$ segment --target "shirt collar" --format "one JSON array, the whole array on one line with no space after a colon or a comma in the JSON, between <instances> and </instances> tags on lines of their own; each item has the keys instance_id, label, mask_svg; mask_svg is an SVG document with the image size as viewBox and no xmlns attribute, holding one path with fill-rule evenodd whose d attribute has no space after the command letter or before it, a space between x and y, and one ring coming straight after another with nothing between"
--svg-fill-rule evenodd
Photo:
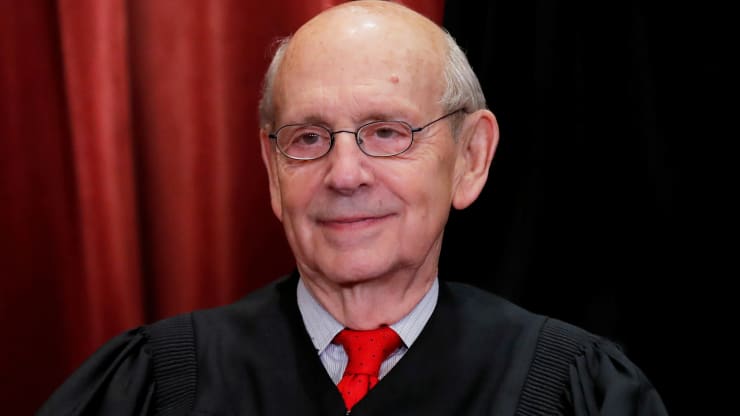
<instances>
[{"instance_id":1,"label":"shirt collar","mask_svg":"<svg viewBox=\"0 0 740 416\"><path fill-rule=\"evenodd\" d=\"M344 326L335 319L313 296L305 285L301 277L297 286L297 302L304 324L319 355L322 353ZM438 278L435 278L431 287L417 305L405 317L390 326L397 333L407 348L411 346L423 329L432 314L437 302L439 286Z\"/></svg>"}]
</instances>

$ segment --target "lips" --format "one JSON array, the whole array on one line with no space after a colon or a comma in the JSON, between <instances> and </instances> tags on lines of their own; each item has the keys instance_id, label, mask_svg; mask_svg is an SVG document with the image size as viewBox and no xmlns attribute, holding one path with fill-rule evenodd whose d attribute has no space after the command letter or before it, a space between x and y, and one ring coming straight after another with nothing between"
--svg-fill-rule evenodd
<instances>
[{"instance_id":1,"label":"lips","mask_svg":"<svg viewBox=\"0 0 740 416\"><path fill-rule=\"evenodd\" d=\"M318 219L318 223L323 226L339 229L356 228L373 225L387 218L391 217L391 214L384 214L382 215L359 215L336 217L322 219Z\"/></svg>"}]
</instances>

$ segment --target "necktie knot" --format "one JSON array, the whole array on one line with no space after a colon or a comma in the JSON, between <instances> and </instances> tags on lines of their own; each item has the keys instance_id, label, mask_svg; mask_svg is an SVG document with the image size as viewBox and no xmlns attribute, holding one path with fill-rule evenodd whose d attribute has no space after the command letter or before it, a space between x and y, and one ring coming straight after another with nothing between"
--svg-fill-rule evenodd
<instances>
[{"instance_id":1,"label":"necktie knot","mask_svg":"<svg viewBox=\"0 0 740 416\"><path fill-rule=\"evenodd\" d=\"M382 327L374 330L361 331L344 329L336 336L333 342L342 345L348 357L348 362L342 379L338 385L339 390L343 397L348 410L367 393L367 391L377 384L381 364L387 357L401 345L401 338L390 327Z\"/></svg>"},{"instance_id":2,"label":"necktie knot","mask_svg":"<svg viewBox=\"0 0 740 416\"><path fill-rule=\"evenodd\" d=\"M341 331L335 338L334 342L343 346L349 360L345 373L374 375L377 378L380 366L387 357L400 346L401 342L400 338L390 327L383 327L375 330L359 331L346 329Z\"/></svg>"}]
</instances>

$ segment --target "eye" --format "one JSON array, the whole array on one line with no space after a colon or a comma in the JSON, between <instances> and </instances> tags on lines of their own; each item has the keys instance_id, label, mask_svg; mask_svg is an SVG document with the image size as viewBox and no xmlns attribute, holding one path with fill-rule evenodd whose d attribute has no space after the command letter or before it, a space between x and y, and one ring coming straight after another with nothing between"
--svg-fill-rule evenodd
<instances>
[{"instance_id":1,"label":"eye","mask_svg":"<svg viewBox=\"0 0 740 416\"><path fill-rule=\"evenodd\" d=\"M294 147L292 146L304 147L321 146L330 140L329 133L320 127L314 126L300 126L286 133L289 140L286 144L287 147Z\"/></svg>"},{"instance_id":2,"label":"eye","mask_svg":"<svg viewBox=\"0 0 740 416\"><path fill-rule=\"evenodd\" d=\"M391 128L384 127L374 131L374 135L378 138L386 139L390 139L395 137L400 133L396 130Z\"/></svg>"},{"instance_id":3,"label":"eye","mask_svg":"<svg viewBox=\"0 0 740 416\"><path fill-rule=\"evenodd\" d=\"M290 158L301 160L311 160L322 156L328 152L331 148L331 133L324 127L320 125L310 124L297 124L293 125L287 125L278 130L276 134L276 143L281 153Z\"/></svg>"},{"instance_id":4,"label":"eye","mask_svg":"<svg viewBox=\"0 0 740 416\"><path fill-rule=\"evenodd\" d=\"M363 130L362 134L365 139L386 141L397 140L405 140L410 136L410 132L408 128L405 124L398 122L378 122L366 126Z\"/></svg>"},{"instance_id":5,"label":"eye","mask_svg":"<svg viewBox=\"0 0 740 416\"><path fill-rule=\"evenodd\" d=\"M305 145L312 145L319 141L321 137L318 133L314 132L307 132L302 134L301 134L293 140L298 144Z\"/></svg>"}]
</instances>

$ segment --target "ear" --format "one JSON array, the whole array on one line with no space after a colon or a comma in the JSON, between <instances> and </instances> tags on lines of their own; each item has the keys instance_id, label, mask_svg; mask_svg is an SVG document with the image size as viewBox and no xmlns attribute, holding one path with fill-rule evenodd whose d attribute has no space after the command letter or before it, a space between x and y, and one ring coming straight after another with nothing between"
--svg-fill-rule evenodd
<instances>
[{"instance_id":1,"label":"ear","mask_svg":"<svg viewBox=\"0 0 740 416\"><path fill-rule=\"evenodd\" d=\"M458 163L461 170L457 185L454 192L452 202L453 207L457 209L464 209L473 203L480 194L487 180L489 170L499 139L499 130L495 116L489 110L479 110L467 116L462 129L458 159Z\"/></svg>"},{"instance_id":2,"label":"ear","mask_svg":"<svg viewBox=\"0 0 740 416\"><path fill-rule=\"evenodd\" d=\"M270 192L272 209L277 218L282 222L282 206L279 180L277 176L276 156L274 147L272 142L268 136L268 133L263 127L260 131L260 143L262 159L267 171L269 182L269 188Z\"/></svg>"}]
</instances>

